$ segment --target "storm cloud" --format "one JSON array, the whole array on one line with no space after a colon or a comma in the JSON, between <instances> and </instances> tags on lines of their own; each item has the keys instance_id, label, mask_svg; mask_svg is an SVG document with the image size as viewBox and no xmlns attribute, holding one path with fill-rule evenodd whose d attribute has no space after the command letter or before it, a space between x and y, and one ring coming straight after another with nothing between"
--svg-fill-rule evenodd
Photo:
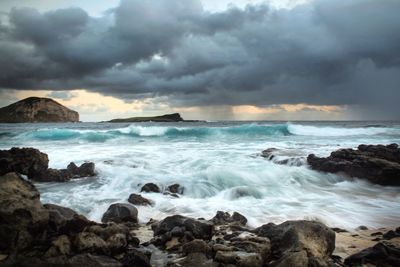
<instances>
[{"instance_id":1,"label":"storm cloud","mask_svg":"<svg viewBox=\"0 0 400 267\"><path fill-rule=\"evenodd\" d=\"M266 5L249 5L243 9L231 7L222 12L210 12L203 9L201 2L194 0L122 0L118 7L109 10L101 17L90 17L87 12L79 8L61 9L42 13L32 8L12 8L3 18L0 24L0 87L4 89L37 89L66 90L80 88L128 100L146 97L164 96L174 106L246 105L266 106L276 104L351 105L369 106L393 115L399 114L400 86L400 1L396 0L317 0L289 9L275 9Z\"/></svg>"}]
</instances>

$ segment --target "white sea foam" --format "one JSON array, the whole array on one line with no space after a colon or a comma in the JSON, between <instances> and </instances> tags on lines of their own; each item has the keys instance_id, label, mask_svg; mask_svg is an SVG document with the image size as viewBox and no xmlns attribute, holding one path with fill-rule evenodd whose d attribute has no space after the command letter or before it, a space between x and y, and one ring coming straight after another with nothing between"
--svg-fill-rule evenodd
<instances>
[{"instance_id":1,"label":"white sea foam","mask_svg":"<svg viewBox=\"0 0 400 267\"><path fill-rule=\"evenodd\" d=\"M396 225L400 219L400 194L397 188L382 187L332 174L325 174L313 171L305 166L290 166L275 164L257 156L262 150L272 147L287 151L286 156L303 157L310 153L325 155L341 147L356 147L359 143L377 144L400 143L400 136L395 127L345 128L337 125L329 126L304 125L296 124L261 125L255 124L213 125L209 127L205 124L190 126L155 124L133 125L123 127L110 125L78 125L68 129L57 124L57 130L48 126L44 129L22 129L20 134L0 138L0 147L7 150L12 146L34 146L49 155L51 168L65 168L70 161L81 163L87 160L95 162L99 176L92 178L76 180L69 183L55 184L37 184L44 202L50 202L73 208L95 220L99 220L109 205L116 202L126 202L129 194L139 192L142 184L153 181L163 188L177 182L186 188L180 199L153 193L141 193L155 202L154 207L139 207L139 220L145 222L151 218L159 219L172 214L211 218L219 210L240 212L248 218L250 225L256 226L269 222L281 222L288 219L318 219L332 226L354 228L360 225L374 227ZM79 135L65 139L65 133ZM33 134L38 132L43 135L39 138Z\"/></svg>"}]
</instances>

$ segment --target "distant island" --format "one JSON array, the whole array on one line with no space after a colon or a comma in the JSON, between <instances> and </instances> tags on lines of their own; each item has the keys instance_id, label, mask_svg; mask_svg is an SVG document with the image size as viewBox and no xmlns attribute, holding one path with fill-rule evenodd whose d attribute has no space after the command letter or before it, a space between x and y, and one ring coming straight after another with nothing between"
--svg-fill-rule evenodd
<instances>
[{"instance_id":1,"label":"distant island","mask_svg":"<svg viewBox=\"0 0 400 267\"><path fill-rule=\"evenodd\" d=\"M49 98L33 97L29 97L2 108L0 108L0 123L23 123L46 122L79 122L79 113L64 106L54 100Z\"/></svg>"},{"instance_id":2,"label":"distant island","mask_svg":"<svg viewBox=\"0 0 400 267\"><path fill-rule=\"evenodd\" d=\"M146 117L135 117L119 119L114 119L107 122L109 122L113 123L130 122L150 122L148 121L157 122L177 122L184 121L182 117L181 117L179 113L174 113L172 114L167 114L158 116Z\"/></svg>"}]
</instances>

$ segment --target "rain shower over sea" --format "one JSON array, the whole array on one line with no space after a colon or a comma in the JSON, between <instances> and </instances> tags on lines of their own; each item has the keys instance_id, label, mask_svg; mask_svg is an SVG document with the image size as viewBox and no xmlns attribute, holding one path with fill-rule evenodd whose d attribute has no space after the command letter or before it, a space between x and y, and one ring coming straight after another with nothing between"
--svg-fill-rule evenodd
<instances>
[{"instance_id":1,"label":"rain shower over sea","mask_svg":"<svg viewBox=\"0 0 400 267\"><path fill-rule=\"evenodd\" d=\"M354 148L361 144L381 144L400 143L400 124L391 122L210 122L148 123L110 123L0 124L0 149L9 149L13 147L34 147L48 154L51 168L62 168L72 161L79 163L90 160L96 164L97 177L73 180L67 183L36 183L44 203L49 202L72 208L98 222L111 203L126 202L130 193L138 193L142 185L151 181L162 187L177 183L184 187L183 195L177 198L157 193L140 193L153 201L154 206L139 206L139 220L146 223L150 218L161 219L172 214L209 218L213 217L218 210L239 212L248 218L250 226L257 226L269 222L279 223L289 219L316 219L330 226L349 228L365 225L372 227L393 226L400 221L400 193L398 188L371 184L364 180L352 179L340 174L328 174L311 170L304 160L312 152L318 156L328 156L331 152L340 148ZM259 156L267 148L278 148L276 159L294 159L293 164L280 165Z\"/></svg>"}]
</instances>

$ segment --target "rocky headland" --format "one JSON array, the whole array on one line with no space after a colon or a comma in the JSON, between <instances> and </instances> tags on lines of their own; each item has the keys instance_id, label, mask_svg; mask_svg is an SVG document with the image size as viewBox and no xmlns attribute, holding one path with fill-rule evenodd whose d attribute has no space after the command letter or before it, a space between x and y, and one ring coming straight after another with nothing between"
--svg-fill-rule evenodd
<instances>
[{"instance_id":1,"label":"rocky headland","mask_svg":"<svg viewBox=\"0 0 400 267\"><path fill-rule=\"evenodd\" d=\"M158 116L146 117L134 117L128 118L114 119L107 122L116 123L137 122L179 122L184 121L182 117L181 117L179 113L174 113L170 114L167 114Z\"/></svg>"},{"instance_id":2,"label":"rocky headland","mask_svg":"<svg viewBox=\"0 0 400 267\"><path fill-rule=\"evenodd\" d=\"M0 123L22 123L45 122L79 122L79 116L78 112L72 110L60 104L52 99L48 98L33 97L29 97L7 106L0 109Z\"/></svg>"}]
</instances>

